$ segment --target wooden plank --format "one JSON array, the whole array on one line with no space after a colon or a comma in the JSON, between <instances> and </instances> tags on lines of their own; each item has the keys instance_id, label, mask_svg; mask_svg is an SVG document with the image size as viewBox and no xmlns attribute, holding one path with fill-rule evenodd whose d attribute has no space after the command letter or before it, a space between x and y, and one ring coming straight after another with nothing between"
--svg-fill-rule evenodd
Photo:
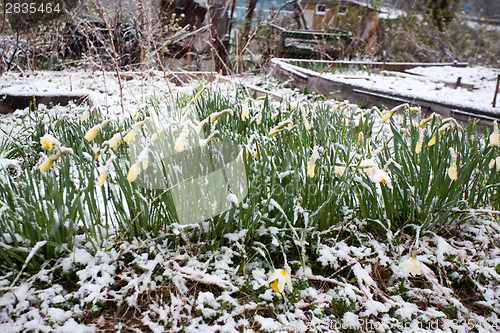
<instances>
[{"instance_id":1,"label":"wooden plank","mask_svg":"<svg viewBox=\"0 0 500 333\"><path fill-rule=\"evenodd\" d=\"M315 92L323 94L328 98L346 99L354 103L361 103L366 107L379 106L383 106L389 109L404 103L421 107L424 113L436 112L444 117L455 117L459 120L464 121L472 117L482 122L490 123L494 120L500 120L500 115L495 113L458 105L451 103L438 102L421 97L408 97L395 93L390 93L373 89L367 89L351 84L337 81L323 77L318 73L308 70L303 69L302 74L307 76L307 81L305 87L309 92ZM291 77L286 73L296 72L300 73L300 69L296 66L288 64L284 65L278 61L274 61L275 66L272 73L278 73L277 77L282 80Z\"/></svg>"},{"instance_id":2,"label":"wooden plank","mask_svg":"<svg viewBox=\"0 0 500 333\"><path fill-rule=\"evenodd\" d=\"M462 68L464 67L468 67L469 63L465 62L435 63L419 63L397 62L380 62L358 61L334 60L336 61L320 60L310 60L286 58L276 58L275 61L281 61L292 64L293 63L316 64L322 64L329 67L342 67L365 66L371 68L383 69L390 71L403 72L409 69L417 67L449 66Z\"/></svg>"},{"instance_id":3,"label":"wooden plank","mask_svg":"<svg viewBox=\"0 0 500 333\"><path fill-rule=\"evenodd\" d=\"M65 106L72 102L80 104L88 101L91 105L91 101L88 94L66 94L58 95L54 94L18 93L13 94L0 92L0 114L6 114L14 112L17 110L27 108L35 100L36 105L43 104L52 107L56 105L60 105Z\"/></svg>"}]
</instances>

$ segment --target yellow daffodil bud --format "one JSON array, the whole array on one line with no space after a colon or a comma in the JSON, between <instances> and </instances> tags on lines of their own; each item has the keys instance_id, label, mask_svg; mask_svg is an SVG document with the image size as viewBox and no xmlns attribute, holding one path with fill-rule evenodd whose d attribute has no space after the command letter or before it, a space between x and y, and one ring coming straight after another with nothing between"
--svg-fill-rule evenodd
<instances>
[{"instance_id":1,"label":"yellow daffodil bud","mask_svg":"<svg viewBox=\"0 0 500 333\"><path fill-rule=\"evenodd\" d=\"M383 115L381 119L383 123L384 122L385 122L391 118L395 112L396 111L391 111L389 112L388 112L384 115Z\"/></svg>"},{"instance_id":2,"label":"yellow daffodil bud","mask_svg":"<svg viewBox=\"0 0 500 333\"><path fill-rule=\"evenodd\" d=\"M448 175L449 177L452 181L457 180L457 169L456 165L450 165L450 167L448 169Z\"/></svg>"},{"instance_id":3,"label":"yellow daffodil bud","mask_svg":"<svg viewBox=\"0 0 500 333\"><path fill-rule=\"evenodd\" d=\"M457 156L455 151L453 147L450 147L449 149L451 157L451 161L450 166L447 170L448 175L452 181L457 180L457 165L456 167Z\"/></svg>"},{"instance_id":4,"label":"yellow daffodil bud","mask_svg":"<svg viewBox=\"0 0 500 333\"><path fill-rule=\"evenodd\" d=\"M249 110L247 106L243 106L242 109L241 117L242 121L247 121L245 120L249 119Z\"/></svg>"},{"instance_id":5,"label":"yellow daffodil bud","mask_svg":"<svg viewBox=\"0 0 500 333\"><path fill-rule=\"evenodd\" d=\"M40 171L45 171L53 165L54 161L52 159L48 158L46 159L45 159L39 167Z\"/></svg>"},{"instance_id":6,"label":"yellow daffodil bud","mask_svg":"<svg viewBox=\"0 0 500 333\"><path fill-rule=\"evenodd\" d=\"M436 142L436 135L434 135L429 141L427 145L429 147L433 146Z\"/></svg>"},{"instance_id":7,"label":"yellow daffodil bud","mask_svg":"<svg viewBox=\"0 0 500 333\"><path fill-rule=\"evenodd\" d=\"M97 184L100 187L102 187L107 178L109 173L108 170L104 170L98 177Z\"/></svg>"},{"instance_id":8,"label":"yellow daffodil bud","mask_svg":"<svg viewBox=\"0 0 500 333\"><path fill-rule=\"evenodd\" d=\"M316 163L312 162L308 165L308 174L310 178L313 178L315 174L315 164Z\"/></svg>"},{"instance_id":9,"label":"yellow daffodil bud","mask_svg":"<svg viewBox=\"0 0 500 333\"><path fill-rule=\"evenodd\" d=\"M159 136L157 132L155 133L151 136L150 140L153 142L157 140L158 140Z\"/></svg>"},{"instance_id":10,"label":"yellow daffodil bud","mask_svg":"<svg viewBox=\"0 0 500 333\"><path fill-rule=\"evenodd\" d=\"M88 112L86 112L82 115L81 120L82 122L87 120L90 116L90 112L86 111Z\"/></svg>"},{"instance_id":11,"label":"yellow daffodil bud","mask_svg":"<svg viewBox=\"0 0 500 333\"><path fill-rule=\"evenodd\" d=\"M116 150L119 145L121 144L122 140L121 135L120 133L116 133L108 142L109 147L113 149L114 150Z\"/></svg>"},{"instance_id":12,"label":"yellow daffodil bud","mask_svg":"<svg viewBox=\"0 0 500 333\"><path fill-rule=\"evenodd\" d=\"M420 154L422 147L422 141L418 141L416 145L415 153L418 154Z\"/></svg>"},{"instance_id":13,"label":"yellow daffodil bud","mask_svg":"<svg viewBox=\"0 0 500 333\"><path fill-rule=\"evenodd\" d=\"M496 120L493 124L493 131L490 136L489 139L489 145L492 146L498 146L500 142L500 132L499 132L497 123Z\"/></svg>"},{"instance_id":14,"label":"yellow daffodil bud","mask_svg":"<svg viewBox=\"0 0 500 333\"><path fill-rule=\"evenodd\" d=\"M346 169L346 167L340 166L335 166L334 169L334 175L340 178L342 177Z\"/></svg>"},{"instance_id":15,"label":"yellow daffodil bud","mask_svg":"<svg viewBox=\"0 0 500 333\"><path fill-rule=\"evenodd\" d=\"M123 140L127 143L131 142L135 137L137 135L137 131L133 129L131 129L131 130L127 132L128 133L124 136Z\"/></svg>"},{"instance_id":16,"label":"yellow daffodil bud","mask_svg":"<svg viewBox=\"0 0 500 333\"><path fill-rule=\"evenodd\" d=\"M208 123L208 118L207 118L203 120L198 124L196 130L197 128L197 133L200 134L202 130L206 123Z\"/></svg>"},{"instance_id":17,"label":"yellow daffodil bud","mask_svg":"<svg viewBox=\"0 0 500 333\"><path fill-rule=\"evenodd\" d=\"M87 132L84 137L86 140L90 142L91 141L96 137L99 132L98 127L96 126L87 131Z\"/></svg>"},{"instance_id":18,"label":"yellow daffodil bud","mask_svg":"<svg viewBox=\"0 0 500 333\"><path fill-rule=\"evenodd\" d=\"M174 149L179 152L182 152L184 149L185 145L185 141L187 137L188 133L186 130L183 130L180 135L176 140L175 142Z\"/></svg>"},{"instance_id":19,"label":"yellow daffodil bud","mask_svg":"<svg viewBox=\"0 0 500 333\"><path fill-rule=\"evenodd\" d=\"M128 174L127 179L129 182L134 182L139 174L140 172L140 168L138 163L134 163L129 170Z\"/></svg>"},{"instance_id":20,"label":"yellow daffodil bud","mask_svg":"<svg viewBox=\"0 0 500 333\"><path fill-rule=\"evenodd\" d=\"M499 172L500 172L500 157L499 155L496 159L496 171Z\"/></svg>"},{"instance_id":21,"label":"yellow daffodil bud","mask_svg":"<svg viewBox=\"0 0 500 333\"><path fill-rule=\"evenodd\" d=\"M219 112L215 112L210 115L210 119L213 123L214 122L222 116L228 113L232 115L233 113L234 112L230 109L226 109Z\"/></svg>"},{"instance_id":22,"label":"yellow daffodil bud","mask_svg":"<svg viewBox=\"0 0 500 333\"><path fill-rule=\"evenodd\" d=\"M489 166L489 169L493 169L495 167L495 163L496 163L495 159L491 159L488 166Z\"/></svg>"}]
</instances>

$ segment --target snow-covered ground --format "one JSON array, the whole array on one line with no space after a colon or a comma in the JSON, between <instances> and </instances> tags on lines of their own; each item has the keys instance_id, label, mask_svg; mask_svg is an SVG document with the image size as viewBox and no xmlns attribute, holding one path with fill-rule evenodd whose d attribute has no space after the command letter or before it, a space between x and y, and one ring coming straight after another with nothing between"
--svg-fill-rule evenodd
<instances>
[{"instance_id":1,"label":"snow-covered ground","mask_svg":"<svg viewBox=\"0 0 500 333\"><path fill-rule=\"evenodd\" d=\"M368 235L359 235L360 221L347 221L344 227L364 241L357 244L335 239L336 230L318 235L318 251L308 263L290 262L294 291L284 297L269 287L267 279L271 270L261 256L248 258L244 243L245 230L226 236L228 243L213 250L204 242L190 244L186 235L191 230L173 225L160 238L141 241L105 244L96 251L81 235L76 237L74 253L50 263L50 267L32 275L26 274L3 270L0 279L0 329L6 332L30 331L49 332L138 331L232 332L236 331L303 332L337 332L343 329L386 332L497 332L500 328L500 229L497 220L477 216L461 227L461 233L445 238L429 232L421 237L417 257L422 276L407 276L401 265L407 260L413 239L402 235L398 243L393 240L379 241ZM120 92L114 73L55 73L41 72L22 77L16 73L7 73L1 77L0 91L43 93L89 92L94 105L113 115L121 115ZM123 97L126 115L133 115L150 96L192 89L166 84L162 72L152 72L145 76L135 75L123 81ZM445 69L439 74L431 73L429 69L414 69L420 74L433 75L438 79L445 79ZM386 78L367 74L363 79L343 78L363 82ZM74 112L75 107L57 107L53 111L63 113ZM484 85L489 87L493 74L485 69ZM473 74L464 70L462 82L471 83ZM215 81L213 86L229 89L234 84ZM419 80L415 80L414 90L429 88ZM261 227L259 235L273 234L274 230ZM293 90L276 90L280 95L293 94ZM22 116L21 111L16 115L3 116L4 120ZM13 123L9 123L4 129L12 129ZM457 290L456 285L463 286L463 290ZM265 80L257 77L253 82Z\"/></svg>"}]
</instances>

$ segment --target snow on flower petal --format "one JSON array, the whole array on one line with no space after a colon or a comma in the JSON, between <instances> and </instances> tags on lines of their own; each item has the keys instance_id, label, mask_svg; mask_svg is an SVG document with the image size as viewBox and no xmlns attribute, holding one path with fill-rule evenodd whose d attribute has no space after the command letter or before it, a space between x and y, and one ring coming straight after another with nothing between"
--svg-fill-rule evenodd
<instances>
[{"instance_id":1,"label":"snow on flower petal","mask_svg":"<svg viewBox=\"0 0 500 333\"><path fill-rule=\"evenodd\" d=\"M418 260L412 257L401 263L401 267L404 274L408 276L409 275L417 276L422 274L420 264Z\"/></svg>"}]
</instances>

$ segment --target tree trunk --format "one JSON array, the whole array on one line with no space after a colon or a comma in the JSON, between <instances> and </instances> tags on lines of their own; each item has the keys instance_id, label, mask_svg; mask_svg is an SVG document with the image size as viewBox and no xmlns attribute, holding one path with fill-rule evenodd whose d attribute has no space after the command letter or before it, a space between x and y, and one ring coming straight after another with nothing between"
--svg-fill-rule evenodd
<instances>
[{"instance_id":1,"label":"tree trunk","mask_svg":"<svg viewBox=\"0 0 500 333\"><path fill-rule=\"evenodd\" d=\"M253 17L256 6L258 0L248 0L248 6L245 18L245 22L244 29L242 34L241 39L243 46L248 40L248 39L250 32Z\"/></svg>"}]
</instances>

